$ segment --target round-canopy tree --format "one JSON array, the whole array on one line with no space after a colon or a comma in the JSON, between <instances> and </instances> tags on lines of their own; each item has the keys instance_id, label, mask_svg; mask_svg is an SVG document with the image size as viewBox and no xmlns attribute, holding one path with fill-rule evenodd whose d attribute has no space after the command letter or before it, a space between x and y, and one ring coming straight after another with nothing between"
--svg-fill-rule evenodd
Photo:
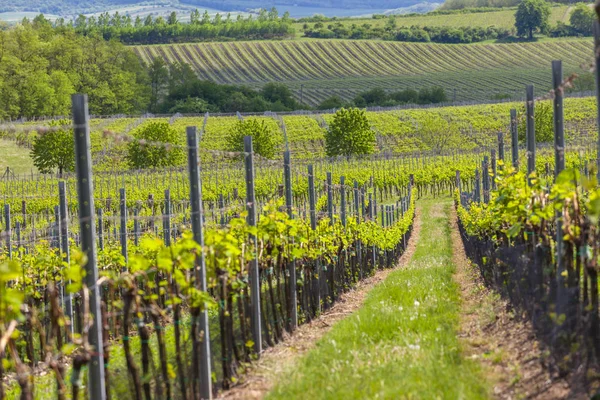
<instances>
[{"instance_id":1,"label":"round-canopy tree","mask_svg":"<svg viewBox=\"0 0 600 400\"><path fill-rule=\"evenodd\" d=\"M551 11L550 6L545 0L523 0L519 5L515 17L516 19L515 24L518 36L528 36L529 40L533 40L533 35L535 31L545 32L548 27L548 22Z\"/></svg>"},{"instance_id":2,"label":"round-canopy tree","mask_svg":"<svg viewBox=\"0 0 600 400\"><path fill-rule=\"evenodd\" d=\"M375 132L371 128L365 111L357 108L343 108L337 111L325 135L327 155L331 157L340 156L347 156L373 154L375 150L376 138Z\"/></svg>"},{"instance_id":3,"label":"round-canopy tree","mask_svg":"<svg viewBox=\"0 0 600 400\"><path fill-rule=\"evenodd\" d=\"M49 122L50 129L46 132L40 132L33 142L33 146L30 154L36 168L42 173L51 173L57 170L60 175L66 172L72 172L75 166L74 141L73 130L67 127L72 123L68 120L57 120Z\"/></svg>"},{"instance_id":4,"label":"round-canopy tree","mask_svg":"<svg viewBox=\"0 0 600 400\"><path fill-rule=\"evenodd\" d=\"M573 29L580 33L584 35L592 35L592 28L595 17L594 10L585 3L578 3L575 7L570 16L569 20L571 25Z\"/></svg>"},{"instance_id":5,"label":"round-canopy tree","mask_svg":"<svg viewBox=\"0 0 600 400\"><path fill-rule=\"evenodd\" d=\"M137 169L164 167L181 165L185 160L185 153L184 148L180 147L183 143L182 136L167 122L152 122L143 126L134 133L136 140L129 143L127 159L131 167Z\"/></svg>"},{"instance_id":6,"label":"round-canopy tree","mask_svg":"<svg viewBox=\"0 0 600 400\"><path fill-rule=\"evenodd\" d=\"M255 119L239 120L227 137L227 150L237 152L243 152L244 148L244 136L251 136L253 141L253 149L255 153L265 158L271 159L275 156L279 141L279 133L266 124L265 120L261 121Z\"/></svg>"}]
</instances>

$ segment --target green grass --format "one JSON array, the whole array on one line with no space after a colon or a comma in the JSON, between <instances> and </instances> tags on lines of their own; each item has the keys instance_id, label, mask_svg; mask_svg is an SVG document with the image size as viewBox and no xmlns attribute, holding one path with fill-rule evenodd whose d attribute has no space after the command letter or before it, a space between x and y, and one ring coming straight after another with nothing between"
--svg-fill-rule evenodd
<instances>
[{"instance_id":1,"label":"green grass","mask_svg":"<svg viewBox=\"0 0 600 400\"><path fill-rule=\"evenodd\" d=\"M19 147L14 141L0 140L0 149L2 153L2 157L0 159L0 178L5 172L8 166L14 174L22 174L29 173L33 170L34 174L36 171L29 154L29 149L23 147Z\"/></svg>"},{"instance_id":2,"label":"green grass","mask_svg":"<svg viewBox=\"0 0 600 400\"><path fill-rule=\"evenodd\" d=\"M396 16L396 25L399 27L421 26L442 27L485 27L494 26L509 29L514 28L516 10L511 8L479 13L460 13L444 15L428 14L404 16ZM356 18L349 18L338 21L323 22L324 26L333 25L339 22L346 26L369 24L373 27L384 27L388 19ZM559 21L567 23L570 10L570 6L560 5L552 8L549 20L551 25L555 25ZM302 37L304 31L303 27L304 23L294 23L297 37ZM310 28L314 28L314 23L308 23Z\"/></svg>"},{"instance_id":3,"label":"green grass","mask_svg":"<svg viewBox=\"0 0 600 400\"><path fill-rule=\"evenodd\" d=\"M362 308L351 316L334 326L330 332L318 342L317 346L288 371L267 398L272 399L399 399L479 399L488 397L489 390L475 361L463 359L456 334L459 321L459 290L452 277L455 267L452 262L449 220L450 201L429 200L421 203L423 224L415 254L408 266L394 272L382 283L370 292Z\"/></svg>"}]
</instances>

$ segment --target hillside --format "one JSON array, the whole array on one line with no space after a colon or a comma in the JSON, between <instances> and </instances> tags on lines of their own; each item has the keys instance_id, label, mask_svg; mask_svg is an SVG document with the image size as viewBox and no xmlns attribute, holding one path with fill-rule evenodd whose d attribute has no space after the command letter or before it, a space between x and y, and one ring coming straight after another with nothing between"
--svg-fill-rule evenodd
<instances>
[{"instance_id":1,"label":"hillside","mask_svg":"<svg viewBox=\"0 0 600 400\"><path fill-rule=\"evenodd\" d=\"M533 83L541 90L549 90L551 81L550 64L553 59L563 59L565 73L582 72L580 65L591 61L593 53L590 39L572 39L533 43L457 45L341 40L241 42L185 44L158 46L137 46L133 49L145 63L156 57L161 57L168 61L189 63L201 78L221 83L247 84L256 87L273 81L286 83L307 102L314 104L334 94L349 99L358 92L380 86L388 90L442 86L452 100L483 100L500 97L520 99L524 92L524 85Z\"/></svg>"},{"instance_id":2,"label":"hillside","mask_svg":"<svg viewBox=\"0 0 600 400\"><path fill-rule=\"evenodd\" d=\"M514 28L516 8L503 8L498 10L479 12L461 13L441 14L433 13L418 15L399 15L395 16L397 26L409 27L414 25L418 26L453 27L482 27L486 28L490 26L509 29ZM339 22L346 26L368 24L374 28L379 27L383 28L388 23L388 19L358 18L336 20L335 22L323 22L325 26ZM566 5L555 5L551 10L551 14L549 20L550 25L553 26L558 22L568 23L570 7ZM294 27L300 36L302 34L304 23L295 23ZM309 23L308 26L313 27L315 23Z\"/></svg>"}]
</instances>

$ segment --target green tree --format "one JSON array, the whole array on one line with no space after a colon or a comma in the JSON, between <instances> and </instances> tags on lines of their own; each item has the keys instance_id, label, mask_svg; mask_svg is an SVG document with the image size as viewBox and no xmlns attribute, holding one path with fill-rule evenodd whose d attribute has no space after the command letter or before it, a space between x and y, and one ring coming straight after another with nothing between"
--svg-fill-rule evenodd
<instances>
[{"instance_id":1,"label":"green tree","mask_svg":"<svg viewBox=\"0 0 600 400\"><path fill-rule=\"evenodd\" d=\"M127 158L129 164L132 168L139 169L164 167L181 165L185 160L185 152L181 145L183 145L182 136L167 122L152 122L137 130L134 134L136 140L129 143Z\"/></svg>"},{"instance_id":2,"label":"green tree","mask_svg":"<svg viewBox=\"0 0 600 400\"><path fill-rule=\"evenodd\" d=\"M151 89L149 109L152 112L157 112L159 103L162 95L168 86L169 80L169 71L166 62L162 58L158 57L154 58L148 69L148 73L150 80L150 85Z\"/></svg>"},{"instance_id":3,"label":"green tree","mask_svg":"<svg viewBox=\"0 0 600 400\"><path fill-rule=\"evenodd\" d=\"M535 104L534 116L535 128L536 143L546 143L553 142L554 138L554 124L552 104L548 101L544 102L539 102ZM526 143L526 118L522 118L518 126L518 135L520 143ZM521 116L525 114L525 107L523 106L520 111Z\"/></svg>"},{"instance_id":4,"label":"green tree","mask_svg":"<svg viewBox=\"0 0 600 400\"><path fill-rule=\"evenodd\" d=\"M343 155L347 156L371 154L375 151L376 139L375 133L371 128L365 111L357 108L343 108L337 111L325 135L327 155L331 157Z\"/></svg>"},{"instance_id":5,"label":"green tree","mask_svg":"<svg viewBox=\"0 0 600 400\"><path fill-rule=\"evenodd\" d=\"M535 31L545 32L548 27L548 22L551 10L550 9L550 5L544 0L523 0L519 5L515 17L515 26L517 29L517 34L520 36L528 36L529 40L533 40L533 35Z\"/></svg>"},{"instance_id":6,"label":"green tree","mask_svg":"<svg viewBox=\"0 0 600 400\"><path fill-rule=\"evenodd\" d=\"M575 7L570 16L570 23L573 29L582 34L588 36L592 34L592 27L595 17L594 13L593 8L589 7L587 3L578 3Z\"/></svg>"},{"instance_id":7,"label":"green tree","mask_svg":"<svg viewBox=\"0 0 600 400\"><path fill-rule=\"evenodd\" d=\"M253 141L253 148L254 152L265 158L274 158L279 142L278 138L280 137L279 133L266 124L264 120L260 121L256 119L247 119L242 121L238 121L227 137L227 150L241 153L244 149L244 136L251 136Z\"/></svg>"},{"instance_id":8,"label":"green tree","mask_svg":"<svg viewBox=\"0 0 600 400\"><path fill-rule=\"evenodd\" d=\"M61 175L65 172L72 172L75 166L74 143L74 137L71 129L66 127L71 124L69 120L59 120L57 121L51 121L49 125L50 129L46 132L40 132L38 136L34 140L30 155L36 168L42 173L52 173L56 171Z\"/></svg>"}]
</instances>

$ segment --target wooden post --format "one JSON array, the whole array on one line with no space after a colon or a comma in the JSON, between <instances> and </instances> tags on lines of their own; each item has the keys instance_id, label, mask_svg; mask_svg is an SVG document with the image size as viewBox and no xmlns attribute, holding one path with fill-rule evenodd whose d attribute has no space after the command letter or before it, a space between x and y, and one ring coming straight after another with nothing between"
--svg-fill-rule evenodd
<instances>
[{"instance_id":1,"label":"wooden post","mask_svg":"<svg viewBox=\"0 0 600 400\"><path fill-rule=\"evenodd\" d=\"M103 233L104 229L103 218L103 211L101 208L97 210L98 226L98 243L100 251L104 250L104 237Z\"/></svg>"},{"instance_id":2,"label":"wooden post","mask_svg":"<svg viewBox=\"0 0 600 400\"><path fill-rule=\"evenodd\" d=\"M63 259L66 265L70 265L70 251L68 239L68 213L66 197L66 185L64 181L59 181L59 199L60 225L60 229ZM72 294L68 294L68 296L64 297L64 285L61 285L61 289L60 292L64 299L65 314L70 322L70 327L71 334L74 334L73 305L73 299Z\"/></svg>"},{"instance_id":3,"label":"wooden post","mask_svg":"<svg viewBox=\"0 0 600 400\"><path fill-rule=\"evenodd\" d=\"M198 139L196 131L196 127L188 127L186 131L187 137L189 178L190 182L190 199L192 228L194 239L202 248L204 245L202 198L202 191L198 152ZM202 400L212 399L212 386L210 354L210 344L208 312L204 307L199 313L198 317L199 329L199 337L197 351L199 351L198 358L198 368L200 387L200 396ZM206 273L205 256L203 250L196 256L195 281L196 289L203 292L207 291ZM198 340L194 337L194 341Z\"/></svg>"},{"instance_id":4,"label":"wooden post","mask_svg":"<svg viewBox=\"0 0 600 400\"><path fill-rule=\"evenodd\" d=\"M125 188L120 188L120 233L121 253L124 259L124 264L123 271L127 271L128 257L128 253L127 230L127 215L126 196L126 192Z\"/></svg>"},{"instance_id":5,"label":"wooden post","mask_svg":"<svg viewBox=\"0 0 600 400\"><path fill-rule=\"evenodd\" d=\"M170 190L166 189L164 193L165 201L165 205L163 219L163 238L166 246L171 246L171 201Z\"/></svg>"},{"instance_id":6,"label":"wooden post","mask_svg":"<svg viewBox=\"0 0 600 400\"><path fill-rule=\"evenodd\" d=\"M345 228L347 224L346 217L346 211L345 180L345 176L341 176L340 179L340 193L341 201L340 208L341 206L340 213L341 221L344 228Z\"/></svg>"},{"instance_id":7,"label":"wooden post","mask_svg":"<svg viewBox=\"0 0 600 400\"><path fill-rule=\"evenodd\" d=\"M534 85L527 85L526 90L526 117L527 139L527 167L528 184L531 185L532 181L531 174L535 172L536 166L536 145L535 130L534 109L535 105L534 94Z\"/></svg>"},{"instance_id":8,"label":"wooden post","mask_svg":"<svg viewBox=\"0 0 600 400\"><path fill-rule=\"evenodd\" d=\"M316 197L314 179L314 174L313 165L308 165L309 206L309 211L310 221L312 233L314 233L316 229L317 225L316 214ZM316 297L315 301L317 305L317 309L316 311L319 315L321 312L321 277L322 273L321 268L321 264L318 258L315 263L315 268L314 272L318 278L313 278L313 286L315 293Z\"/></svg>"},{"instance_id":9,"label":"wooden post","mask_svg":"<svg viewBox=\"0 0 600 400\"><path fill-rule=\"evenodd\" d=\"M98 272L95 233L95 210L94 205L91 148L87 95L74 94L72 98L72 106L75 146L76 170L78 189L79 212L81 248L88 258L84 267L86 271L85 284L89 290L89 306L92 322L88 332L88 339L92 349L91 359L88 366L88 395L91 400L102 400L106 399L104 360L104 351L103 344L100 288L97 284L99 276Z\"/></svg>"},{"instance_id":10,"label":"wooden post","mask_svg":"<svg viewBox=\"0 0 600 400\"><path fill-rule=\"evenodd\" d=\"M257 255L250 261L249 268L249 283L251 294L251 326L254 344L254 349L258 357L262 351L262 343L260 303L260 288L259 273ZM252 137L247 135L244 139L245 167L246 171L246 200L248 215L247 222L250 227L256 227L257 217L256 203L254 181L254 171L253 154ZM251 234L249 240L253 243L254 249L258 249L257 239L256 236Z\"/></svg>"},{"instance_id":11,"label":"wooden post","mask_svg":"<svg viewBox=\"0 0 600 400\"><path fill-rule=\"evenodd\" d=\"M9 259L12 259L12 249L11 238L12 234L11 219L10 206L9 204L5 204L4 210L5 218L5 223L6 245L8 252Z\"/></svg>"},{"instance_id":12,"label":"wooden post","mask_svg":"<svg viewBox=\"0 0 600 400\"><path fill-rule=\"evenodd\" d=\"M504 162L504 156L505 158L504 149L504 134L501 130L499 133L498 131L498 160Z\"/></svg>"},{"instance_id":13,"label":"wooden post","mask_svg":"<svg viewBox=\"0 0 600 400\"><path fill-rule=\"evenodd\" d=\"M330 222L330 226L334 224L333 215L333 202L332 181L332 176L331 172L327 172L327 184L328 214Z\"/></svg>"},{"instance_id":14,"label":"wooden post","mask_svg":"<svg viewBox=\"0 0 600 400\"><path fill-rule=\"evenodd\" d=\"M564 110L563 106L564 90L562 87L562 78L563 74L562 61L552 61L552 69L554 93L553 107L554 117L554 135L555 157L555 176L556 176L565 169L565 150L564 127Z\"/></svg>"},{"instance_id":15,"label":"wooden post","mask_svg":"<svg viewBox=\"0 0 600 400\"><path fill-rule=\"evenodd\" d=\"M297 289L296 264L295 260L290 260L288 265L290 300L289 306L290 310L290 328L292 332L298 327L297 304ZM289 150L284 151L284 173L285 195L287 212L290 219L294 218L292 206L293 207L291 176L291 155Z\"/></svg>"},{"instance_id":16,"label":"wooden post","mask_svg":"<svg viewBox=\"0 0 600 400\"><path fill-rule=\"evenodd\" d=\"M519 168L518 139L518 135L517 114L516 109L510 109L510 123L511 141L512 159L513 167L518 170Z\"/></svg>"}]
</instances>

